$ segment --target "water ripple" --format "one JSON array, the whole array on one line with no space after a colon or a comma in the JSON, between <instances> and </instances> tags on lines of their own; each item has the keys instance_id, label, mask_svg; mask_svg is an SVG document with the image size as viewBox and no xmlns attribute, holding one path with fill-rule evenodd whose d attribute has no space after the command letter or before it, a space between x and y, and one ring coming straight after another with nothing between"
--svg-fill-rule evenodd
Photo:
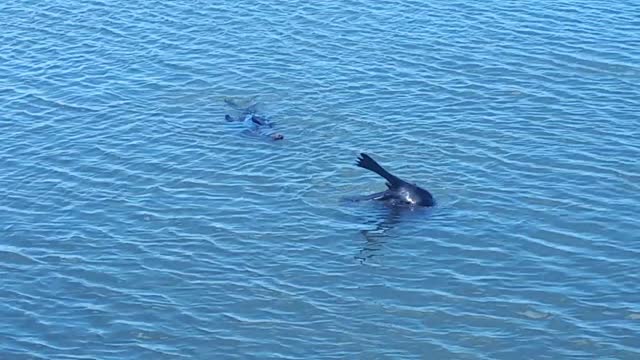
<instances>
[{"instance_id":1,"label":"water ripple","mask_svg":"<svg viewBox=\"0 0 640 360\"><path fill-rule=\"evenodd\" d=\"M0 171L0 267L4 280L0 293L0 357L13 359L266 358L426 358L487 359L554 358L639 358L638 255L639 168L638 124L640 68L638 7L631 2L490 2L348 1L332 4L254 0L237 4L153 1L143 3L99 0L82 3L33 1L0 3ZM341 196L381 191L384 181L353 165L358 152L369 152L395 173L431 189L440 203L434 210L399 213L372 204L344 204ZM242 127L224 122L225 96L256 96L286 139L276 143L241 135Z\"/></svg>"}]
</instances>

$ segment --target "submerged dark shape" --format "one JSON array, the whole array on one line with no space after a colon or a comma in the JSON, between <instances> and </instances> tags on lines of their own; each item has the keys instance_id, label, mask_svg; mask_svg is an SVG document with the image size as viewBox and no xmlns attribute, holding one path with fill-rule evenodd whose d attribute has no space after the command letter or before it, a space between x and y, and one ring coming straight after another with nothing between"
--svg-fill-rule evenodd
<instances>
[{"instance_id":1,"label":"submerged dark shape","mask_svg":"<svg viewBox=\"0 0 640 360\"><path fill-rule=\"evenodd\" d=\"M225 120L229 122L241 121L247 128L250 133L267 137L275 141L284 139L283 135L273 130L274 123L272 122L265 116L258 114L255 98L251 98L246 104L239 105L238 102L228 98L224 102L236 110L241 111L241 115L235 118L229 114L225 115Z\"/></svg>"},{"instance_id":2,"label":"submerged dark shape","mask_svg":"<svg viewBox=\"0 0 640 360\"><path fill-rule=\"evenodd\" d=\"M358 198L352 200L375 200L382 201L389 205L396 206L412 207L417 206L430 207L435 205L435 201L432 195L426 190L419 187L415 184L409 183L395 176L387 171L368 155L364 153L361 153L356 165L360 167L371 171L381 176L387 180L386 184L388 189L385 191Z\"/></svg>"},{"instance_id":3,"label":"submerged dark shape","mask_svg":"<svg viewBox=\"0 0 640 360\"><path fill-rule=\"evenodd\" d=\"M382 251L389 239L389 233L401 222L403 213L407 209L396 207L390 207L379 213L383 218L369 219L366 225L373 225L372 228L360 230L361 234L364 238L366 240L362 247L354 257L356 259L362 264L384 255Z\"/></svg>"}]
</instances>

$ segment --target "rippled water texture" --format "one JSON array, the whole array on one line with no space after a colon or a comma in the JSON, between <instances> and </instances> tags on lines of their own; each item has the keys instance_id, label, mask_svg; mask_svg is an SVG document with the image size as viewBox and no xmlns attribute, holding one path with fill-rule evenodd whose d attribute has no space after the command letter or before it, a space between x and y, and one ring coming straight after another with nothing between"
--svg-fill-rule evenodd
<instances>
[{"instance_id":1,"label":"rippled water texture","mask_svg":"<svg viewBox=\"0 0 640 360\"><path fill-rule=\"evenodd\" d=\"M29 1L0 1L0 359L358 359L640 359L640 4L636 1L331 1ZM396 174L431 190L440 205L429 211L398 212L370 203L344 203L340 198L384 190L384 180L354 165L358 152L367 152ZM225 97L255 97L286 140L276 142L244 135L241 123L225 123Z\"/></svg>"}]
</instances>

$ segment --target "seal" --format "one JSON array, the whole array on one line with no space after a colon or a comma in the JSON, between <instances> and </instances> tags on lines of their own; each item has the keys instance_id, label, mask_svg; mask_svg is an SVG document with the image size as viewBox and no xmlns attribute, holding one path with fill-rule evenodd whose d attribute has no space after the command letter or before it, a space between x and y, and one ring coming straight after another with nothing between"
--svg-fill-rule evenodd
<instances>
[{"instance_id":1,"label":"seal","mask_svg":"<svg viewBox=\"0 0 640 360\"><path fill-rule=\"evenodd\" d=\"M242 121L249 131L252 133L268 137L275 141L278 140L283 140L284 136L281 134L273 131L273 123L261 116L255 114L249 113L243 117L235 118L229 115L225 115L225 120L229 122Z\"/></svg>"},{"instance_id":2,"label":"seal","mask_svg":"<svg viewBox=\"0 0 640 360\"><path fill-rule=\"evenodd\" d=\"M386 185L389 188L385 191L365 196L356 200L375 200L382 201L391 206L408 207L414 207L418 206L427 207L435 206L435 200L430 192L414 184L405 181L395 176L387 171L368 155L362 152L356 163L357 166L371 171L379 175L387 180Z\"/></svg>"},{"instance_id":3,"label":"seal","mask_svg":"<svg viewBox=\"0 0 640 360\"><path fill-rule=\"evenodd\" d=\"M283 135L274 131L273 129L274 123L264 116L259 114L257 108L258 104L256 101L256 96L244 101L231 98L224 98L225 103L235 110L241 111L241 115L239 117L235 118L228 114L225 115L225 120L231 122L242 121L249 133L268 137L275 141L284 139Z\"/></svg>"}]
</instances>

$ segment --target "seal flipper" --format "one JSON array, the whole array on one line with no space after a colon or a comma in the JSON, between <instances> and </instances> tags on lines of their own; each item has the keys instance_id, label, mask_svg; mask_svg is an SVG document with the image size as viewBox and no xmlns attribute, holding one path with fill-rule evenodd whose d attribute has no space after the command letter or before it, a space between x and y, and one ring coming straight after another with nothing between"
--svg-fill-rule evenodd
<instances>
[{"instance_id":1,"label":"seal flipper","mask_svg":"<svg viewBox=\"0 0 640 360\"><path fill-rule=\"evenodd\" d=\"M374 160L371 157L364 153L361 153L356 165L362 168L372 171L381 176L387 180L387 187L391 188L400 186L404 183L402 180L388 172Z\"/></svg>"},{"instance_id":2,"label":"seal flipper","mask_svg":"<svg viewBox=\"0 0 640 360\"><path fill-rule=\"evenodd\" d=\"M275 122L272 122L268 119L266 117L254 114L251 115L251 120L258 125L262 126L273 127L275 124Z\"/></svg>"},{"instance_id":3,"label":"seal flipper","mask_svg":"<svg viewBox=\"0 0 640 360\"><path fill-rule=\"evenodd\" d=\"M235 119L229 115L227 113L225 116L225 120L229 122L231 122L235 121Z\"/></svg>"},{"instance_id":4,"label":"seal flipper","mask_svg":"<svg viewBox=\"0 0 640 360\"><path fill-rule=\"evenodd\" d=\"M343 200L348 201L355 202L373 200L383 200L387 198L388 196L387 191L383 191L385 192L380 192L368 195L355 196L343 197Z\"/></svg>"}]
</instances>

